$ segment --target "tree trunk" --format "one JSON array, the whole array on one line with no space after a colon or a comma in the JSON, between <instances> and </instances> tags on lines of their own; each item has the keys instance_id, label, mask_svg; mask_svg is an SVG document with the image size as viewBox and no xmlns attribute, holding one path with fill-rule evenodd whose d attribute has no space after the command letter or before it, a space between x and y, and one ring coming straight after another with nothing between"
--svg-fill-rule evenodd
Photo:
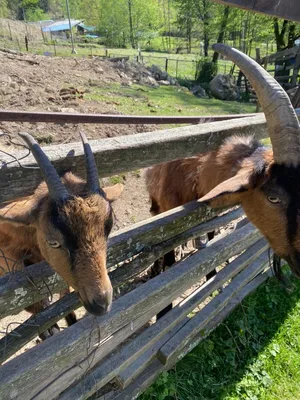
<instances>
[{"instance_id":1,"label":"tree trunk","mask_svg":"<svg viewBox=\"0 0 300 400\"><path fill-rule=\"evenodd\" d=\"M130 33L130 40L132 48L135 49L135 42L134 38L133 29L132 12L132 0L128 0L129 19Z\"/></svg>"},{"instance_id":2,"label":"tree trunk","mask_svg":"<svg viewBox=\"0 0 300 400\"><path fill-rule=\"evenodd\" d=\"M224 9L224 13L222 19L220 29L217 40L218 43L223 43L226 29L227 24L228 20L228 15L229 17L230 10L229 6L226 6ZM214 52L212 61L215 63L217 62L219 55L219 53L218 52Z\"/></svg>"}]
</instances>

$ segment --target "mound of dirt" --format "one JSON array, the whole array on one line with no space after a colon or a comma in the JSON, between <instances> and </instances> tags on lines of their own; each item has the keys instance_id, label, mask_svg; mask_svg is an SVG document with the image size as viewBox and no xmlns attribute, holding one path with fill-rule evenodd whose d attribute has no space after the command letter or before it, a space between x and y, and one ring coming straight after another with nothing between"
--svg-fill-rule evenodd
<instances>
[{"instance_id":1,"label":"mound of dirt","mask_svg":"<svg viewBox=\"0 0 300 400\"><path fill-rule=\"evenodd\" d=\"M90 59L81 59L54 57L48 57L36 55L14 54L0 51L1 72L0 77L0 108L11 110L67 112L115 114L120 114L113 102L88 99L83 95L89 92L92 86L103 87L108 84L117 83L125 85L133 81L143 83L137 77L138 67L140 76L144 77L146 68L142 66L131 65L127 63L125 67L126 73L122 64L96 58ZM21 124L17 123L0 123L0 130L15 134L22 130L34 134L43 143L65 143L78 140L78 133L80 129L84 130L89 138L93 139L132 134L140 132L150 131L160 129L156 126L142 125L121 125L83 124L79 125L67 124L60 125L40 123L36 124L26 123Z\"/></svg>"}]
</instances>

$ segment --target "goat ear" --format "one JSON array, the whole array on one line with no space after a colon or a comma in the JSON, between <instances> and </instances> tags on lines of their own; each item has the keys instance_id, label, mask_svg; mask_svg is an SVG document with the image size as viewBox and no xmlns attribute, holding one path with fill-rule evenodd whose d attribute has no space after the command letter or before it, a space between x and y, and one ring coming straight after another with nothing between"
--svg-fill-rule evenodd
<instances>
[{"instance_id":1,"label":"goat ear","mask_svg":"<svg viewBox=\"0 0 300 400\"><path fill-rule=\"evenodd\" d=\"M206 203L210 203L211 201L221 197L222 196L229 196L235 194L238 196L238 194L247 191L252 185L252 178L251 174L247 173L239 173L233 177L221 183L200 199L199 201ZM234 203L237 198L229 199L229 203Z\"/></svg>"},{"instance_id":2,"label":"goat ear","mask_svg":"<svg viewBox=\"0 0 300 400\"><path fill-rule=\"evenodd\" d=\"M113 186L103 188L104 193L105 192L107 200L110 202L112 202L119 198L124 189L124 185L119 183L118 183Z\"/></svg>"},{"instance_id":3,"label":"goat ear","mask_svg":"<svg viewBox=\"0 0 300 400\"><path fill-rule=\"evenodd\" d=\"M35 214L35 208L36 210L35 204L32 199L24 199L12 202L3 206L0 210L0 224L11 224L15 226L28 226L33 222Z\"/></svg>"}]
</instances>

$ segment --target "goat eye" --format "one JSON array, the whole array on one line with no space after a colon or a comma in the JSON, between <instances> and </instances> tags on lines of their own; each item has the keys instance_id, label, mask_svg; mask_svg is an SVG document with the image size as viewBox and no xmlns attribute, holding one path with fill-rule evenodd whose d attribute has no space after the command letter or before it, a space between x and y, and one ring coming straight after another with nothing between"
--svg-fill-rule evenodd
<instances>
[{"instance_id":1,"label":"goat eye","mask_svg":"<svg viewBox=\"0 0 300 400\"><path fill-rule=\"evenodd\" d=\"M53 248L57 248L61 247L61 244L57 241L47 241L48 245Z\"/></svg>"},{"instance_id":2,"label":"goat eye","mask_svg":"<svg viewBox=\"0 0 300 400\"><path fill-rule=\"evenodd\" d=\"M281 201L278 197L269 196L268 199L268 201L274 204L278 204L282 202Z\"/></svg>"}]
</instances>

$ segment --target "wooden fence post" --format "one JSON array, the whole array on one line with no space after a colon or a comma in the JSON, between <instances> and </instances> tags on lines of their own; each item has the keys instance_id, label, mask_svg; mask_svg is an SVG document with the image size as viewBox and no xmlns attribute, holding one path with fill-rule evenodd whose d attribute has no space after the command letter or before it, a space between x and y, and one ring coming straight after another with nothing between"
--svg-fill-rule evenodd
<instances>
[{"instance_id":1,"label":"wooden fence post","mask_svg":"<svg viewBox=\"0 0 300 400\"><path fill-rule=\"evenodd\" d=\"M166 58L165 66L165 70L167 73L168 69L168 58Z\"/></svg>"}]
</instances>

